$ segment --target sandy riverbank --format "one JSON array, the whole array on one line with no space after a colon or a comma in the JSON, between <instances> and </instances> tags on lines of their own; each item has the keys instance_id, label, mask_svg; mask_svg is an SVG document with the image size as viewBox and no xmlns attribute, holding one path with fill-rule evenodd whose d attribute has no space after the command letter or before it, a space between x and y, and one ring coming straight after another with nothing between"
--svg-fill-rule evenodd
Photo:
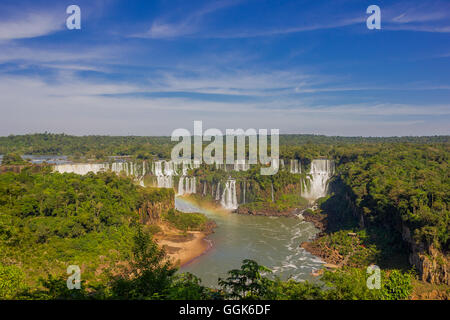
<instances>
[{"instance_id":1,"label":"sandy riverbank","mask_svg":"<svg viewBox=\"0 0 450 320\"><path fill-rule=\"evenodd\" d=\"M205 238L213 232L214 225L206 231L189 231L185 232L175 228L166 222L163 221L157 224L160 227L161 231L157 233L154 237L160 247L165 249L168 257L174 265L180 267L190 262L205 253L212 247L212 243Z\"/></svg>"},{"instance_id":2,"label":"sandy riverbank","mask_svg":"<svg viewBox=\"0 0 450 320\"><path fill-rule=\"evenodd\" d=\"M179 237L171 236L164 236L158 241L159 245L165 249L171 261L176 265L180 267L190 262L196 258L200 256L206 252L211 248L212 244L204 238L208 235L204 232L196 231L191 231L193 232L188 232L186 236Z\"/></svg>"},{"instance_id":3,"label":"sandy riverbank","mask_svg":"<svg viewBox=\"0 0 450 320\"><path fill-rule=\"evenodd\" d=\"M206 238L208 235L214 232L215 225L207 231L190 231L184 234L179 230L175 229L169 225L164 223L159 226L163 230L162 234L155 236L160 246L165 248L168 255L174 264L181 267L191 262L211 249L214 244ZM191 197L183 197L183 201L190 202L192 205L201 207L204 210L212 211L223 214L228 214L231 212L224 209L214 203L208 201L204 201Z\"/></svg>"}]
</instances>

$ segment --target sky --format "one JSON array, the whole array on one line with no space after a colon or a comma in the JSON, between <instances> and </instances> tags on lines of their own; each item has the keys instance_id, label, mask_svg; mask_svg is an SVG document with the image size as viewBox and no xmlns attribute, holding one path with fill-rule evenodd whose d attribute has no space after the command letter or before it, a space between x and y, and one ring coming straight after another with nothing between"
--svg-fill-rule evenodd
<instances>
[{"instance_id":1,"label":"sky","mask_svg":"<svg viewBox=\"0 0 450 320\"><path fill-rule=\"evenodd\" d=\"M281 134L294 133L357 136L450 135L450 1L402 0L398 1L354 0L326 1L319 0L299 1L232 0L188 1L169 0L151 1L43 1L1 0L0 8L0 135L46 132L82 135L98 134L113 135L170 135L176 128L185 128L193 132L193 120L203 121L203 128L236 129L279 129ZM75 4L81 8L81 29L68 29L66 7ZM368 5L379 5L381 12L381 29L367 29Z\"/></svg>"}]
</instances>

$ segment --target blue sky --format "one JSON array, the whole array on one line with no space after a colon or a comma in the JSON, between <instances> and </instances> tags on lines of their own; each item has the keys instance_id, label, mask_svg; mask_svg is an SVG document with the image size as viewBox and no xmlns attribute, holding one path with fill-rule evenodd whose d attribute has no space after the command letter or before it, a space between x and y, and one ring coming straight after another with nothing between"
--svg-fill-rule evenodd
<instances>
[{"instance_id":1,"label":"blue sky","mask_svg":"<svg viewBox=\"0 0 450 320\"><path fill-rule=\"evenodd\" d=\"M365 1L357 0L335 1L273 1L251 0L207 1L39 1L1 0L0 10L0 135L31 133L44 131L82 135L87 134L134 135L170 135L175 128L193 129L193 120L203 120L203 128L279 128L281 133L308 133L353 136L373 136L450 134L450 1ZM66 25L66 7L76 3L81 9L81 30L67 30ZM366 8L373 3L381 7L381 30L368 30L366 26Z\"/></svg>"}]
</instances>

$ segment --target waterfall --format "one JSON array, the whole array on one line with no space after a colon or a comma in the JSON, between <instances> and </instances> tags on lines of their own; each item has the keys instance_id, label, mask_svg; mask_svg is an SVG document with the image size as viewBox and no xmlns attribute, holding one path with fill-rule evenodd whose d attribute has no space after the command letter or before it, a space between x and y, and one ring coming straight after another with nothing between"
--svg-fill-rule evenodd
<instances>
[{"instance_id":1,"label":"waterfall","mask_svg":"<svg viewBox=\"0 0 450 320\"><path fill-rule=\"evenodd\" d=\"M171 161L164 161L164 175L168 176L172 176L176 174L176 168L175 164Z\"/></svg>"},{"instance_id":2,"label":"waterfall","mask_svg":"<svg viewBox=\"0 0 450 320\"><path fill-rule=\"evenodd\" d=\"M158 176L157 179L157 187L160 188L173 188L173 177L171 176Z\"/></svg>"},{"instance_id":3,"label":"waterfall","mask_svg":"<svg viewBox=\"0 0 450 320\"><path fill-rule=\"evenodd\" d=\"M299 165L299 160L295 159L291 159L293 160L290 160L290 173L295 174L301 173L301 167Z\"/></svg>"},{"instance_id":4,"label":"waterfall","mask_svg":"<svg viewBox=\"0 0 450 320\"><path fill-rule=\"evenodd\" d=\"M196 193L196 177L185 177L181 176L178 185L178 191L177 195L181 195L180 196L187 194L191 194Z\"/></svg>"},{"instance_id":5,"label":"waterfall","mask_svg":"<svg viewBox=\"0 0 450 320\"><path fill-rule=\"evenodd\" d=\"M249 163L245 163L247 162L244 160L235 160L234 167L234 171L247 171L249 168Z\"/></svg>"},{"instance_id":6,"label":"waterfall","mask_svg":"<svg viewBox=\"0 0 450 320\"><path fill-rule=\"evenodd\" d=\"M218 182L216 192L215 200L218 201L220 200L220 182Z\"/></svg>"},{"instance_id":7,"label":"waterfall","mask_svg":"<svg viewBox=\"0 0 450 320\"><path fill-rule=\"evenodd\" d=\"M184 177L182 177L184 176L180 177L178 185L178 191L177 195L183 195L184 193Z\"/></svg>"},{"instance_id":8,"label":"waterfall","mask_svg":"<svg viewBox=\"0 0 450 320\"><path fill-rule=\"evenodd\" d=\"M222 194L221 205L226 209L233 210L237 209L238 205L237 203L236 188L236 181L234 180L229 179L226 183Z\"/></svg>"},{"instance_id":9,"label":"waterfall","mask_svg":"<svg viewBox=\"0 0 450 320\"><path fill-rule=\"evenodd\" d=\"M87 174L88 172L92 172L95 174L99 172L105 171L109 171L113 172L117 174L124 173L128 176L133 176L140 179L146 174L146 163L143 161L142 165L139 163L127 162L116 162L112 163L94 163L72 164L62 164L53 166L53 171L61 173L73 173L83 175Z\"/></svg>"},{"instance_id":10,"label":"waterfall","mask_svg":"<svg viewBox=\"0 0 450 320\"><path fill-rule=\"evenodd\" d=\"M195 195L196 191L196 177L191 177L190 182L190 188L189 192L192 193L194 193Z\"/></svg>"},{"instance_id":11,"label":"waterfall","mask_svg":"<svg viewBox=\"0 0 450 320\"><path fill-rule=\"evenodd\" d=\"M182 175L185 176L187 175L189 168L189 162L185 161L183 161L182 166Z\"/></svg>"},{"instance_id":12,"label":"waterfall","mask_svg":"<svg viewBox=\"0 0 450 320\"><path fill-rule=\"evenodd\" d=\"M54 173L55 172L64 173L73 173L81 175L85 175L89 172L93 172L95 174L102 171L106 171L109 169L108 168L107 164L63 164L59 165L55 165L53 168Z\"/></svg>"},{"instance_id":13,"label":"waterfall","mask_svg":"<svg viewBox=\"0 0 450 320\"><path fill-rule=\"evenodd\" d=\"M273 203L274 201L274 192L273 183L271 183L271 197Z\"/></svg>"},{"instance_id":14,"label":"waterfall","mask_svg":"<svg viewBox=\"0 0 450 320\"><path fill-rule=\"evenodd\" d=\"M161 176L163 175L162 168L162 161L157 161L155 162L154 163L154 168L153 172L155 176Z\"/></svg>"},{"instance_id":15,"label":"waterfall","mask_svg":"<svg viewBox=\"0 0 450 320\"><path fill-rule=\"evenodd\" d=\"M302 183L302 196L307 199L311 200L315 200L322 197L326 196L327 192L329 179L333 176L334 172L334 161L326 159L316 159L311 162L311 168L309 174L311 178L307 178L309 181L309 187L304 183Z\"/></svg>"},{"instance_id":16,"label":"waterfall","mask_svg":"<svg viewBox=\"0 0 450 320\"><path fill-rule=\"evenodd\" d=\"M174 170L173 162L169 161L157 161L155 162L154 163L154 174L157 178L157 187L160 188L173 188L173 178ZM164 162L164 167L163 165Z\"/></svg>"},{"instance_id":17,"label":"waterfall","mask_svg":"<svg viewBox=\"0 0 450 320\"><path fill-rule=\"evenodd\" d=\"M130 162L120 161L122 162L104 163L93 163L71 164L62 164L53 166L53 172L66 173L73 173L81 175L85 175L89 172L96 174L100 172L104 172L109 171L113 172L117 174L124 174L128 176L134 177L140 186L144 186L144 177L146 173L146 162L141 163L143 164ZM162 183L167 185L167 182Z\"/></svg>"},{"instance_id":18,"label":"waterfall","mask_svg":"<svg viewBox=\"0 0 450 320\"><path fill-rule=\"evenodd\" d=\"M244 180L243 196L243 204L247 203L246 202L246 180Z\"/></svg>"}]
</instances>

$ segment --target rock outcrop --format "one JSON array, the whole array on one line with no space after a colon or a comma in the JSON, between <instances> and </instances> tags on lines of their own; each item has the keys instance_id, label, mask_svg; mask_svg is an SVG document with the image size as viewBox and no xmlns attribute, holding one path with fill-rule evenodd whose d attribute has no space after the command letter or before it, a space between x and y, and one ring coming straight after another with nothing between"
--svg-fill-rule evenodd
<instances>
[{"instance_id":1,"label":"rock outcrop","mask_svg":"<svg viewBox=\"0 0 450 320\"><path fill-rule=\"evenodd\" d=\"M449 256L436 249L433 245L428 246L422 243L417 244L412 237L410 229L406 226L402 226L402 238L410 245L411 251L409 258L410 265L414 265L422 280L434 284L445 284L450 285L450 261Z\"/></svg>"}]
</instances>

